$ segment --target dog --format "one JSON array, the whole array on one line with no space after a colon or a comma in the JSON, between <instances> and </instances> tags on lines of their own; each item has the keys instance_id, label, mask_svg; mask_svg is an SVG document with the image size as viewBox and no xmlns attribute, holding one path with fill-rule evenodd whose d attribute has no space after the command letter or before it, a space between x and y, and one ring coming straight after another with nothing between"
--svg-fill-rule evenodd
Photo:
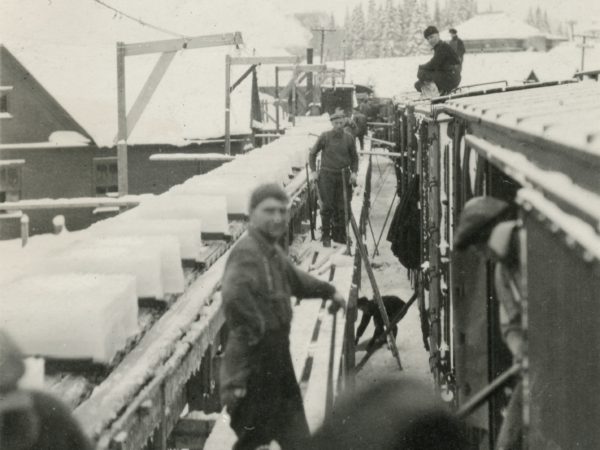
<instances>
[{"instance_id":1,"label":"dog","mask_svg":"<svg viewBox=\"0 0 600 450\"><path fill-rule=\"evenodd\" d=\"M385 343L385 339L381 339L384 335L384 322L375 299L370 300L366 297L362 297L357 300L357 306L362 312L362 318L357 330L355 343L358 344L359 340L372 318L375 326L374 334L368 344L367 349L371 349L380 341ZM403 300L396 296L390 295L383 295L382 300L390 322L394 338L397 336L398 328L397 324L405 315L408 310L404 310L406 304ZM402 315L396 320L396 324L391 321L403 310Z\"/></svg>"}]
</instances>

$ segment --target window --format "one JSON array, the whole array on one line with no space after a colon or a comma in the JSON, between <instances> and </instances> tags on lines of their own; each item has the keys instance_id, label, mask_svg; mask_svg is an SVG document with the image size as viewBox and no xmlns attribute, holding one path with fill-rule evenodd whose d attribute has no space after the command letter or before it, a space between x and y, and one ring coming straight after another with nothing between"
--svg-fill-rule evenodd
<instances>
[{"instance_id":1,"label":"window","mask_svg":"<svg viewBox=\"0 0 600 450\"><path fill-rule=\"evenodd\" d=\"M21 197L21 168L22 162L19 160L0 160L0 203L7 202L12 202L19 201Z\"/></svg>"},{"instance_id":2,"label":"window","mask_svg":"<svg viewBox=\"0 0 600 450\"><path fill-rule=\"evenodd\" d=\"M0 96L0 113L8 113L8 94L4 93L1 93Z\"/></svg>"},{"instance_id":3,"label":"window","mask_svg":"<svg viewBox=\"0 0 600 450\"><path fill-rule=\"evenodd\" d=\"M94 176L95 194L98 196L103 196L118 192L118 180L117 157L102 157L100 158L94 158Z\"/></svg>"}]
</instances>

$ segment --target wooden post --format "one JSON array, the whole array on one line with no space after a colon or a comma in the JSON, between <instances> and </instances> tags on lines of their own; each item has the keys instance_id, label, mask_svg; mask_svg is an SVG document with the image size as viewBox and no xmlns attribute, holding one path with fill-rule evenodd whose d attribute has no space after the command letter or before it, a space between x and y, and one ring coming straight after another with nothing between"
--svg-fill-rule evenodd
<instances>
[{"instance_id":1,"label":"wooden post","mask_svg":"<svg viewBox=\"0 0 600 450\"><path fill-rule=\"evenodd\" d=\"M231 154L230 122L230 113L231 99L230 94L231 60L231 56L226 54L225 61L225 146L224 151L227 156Z\"/></svg>"},{"instance_id":2,"label":"wooden post","mask_svg":"<svg viewBox=\"0 0 600 450\"><path fill-rule=\"evenodd\" d=\"M292 117L291 115L293 125L296 125L297 103L296 81L297 71L295 70L293 71L292 98L292 106L291 104L292 112L291 110L292 115Z\"/></svg>"},{"instance_id":3,"label":"wooden post","mask_svg":"<svg viewBox=\"0 0 600 450\"><path fill-rule=\"evenodd\" d=\"M439 245L440 241L440 222L441 218L440 205L440 143L437 123L429 123L427 133L427 143L423 143L423 148L429 143L429 164L427 189L429 216L431 223L429 229L429 304L430 336L430 349L435 358L432 362L434 363L433 372L436 382L439 382L439 357L440 334L441 282L441 266Z\"/></svg>"},{"instance_id":4,"label":"wooden post","mask_svg":"<svg viewBox=\"0 0 600 450\"><path fill-rule=\"evenodd\" d=\"M121 42L117 42L117 85L118 107L118 126L117 149L118 184L119 196L124 196L128 194L128 162L127 139L127 122L126 99L125 61L125 45Z\"/></svg>"},{"instance_id":5,"label":"wooden post","mask_svg":"<svg viewBox=\"0 0 600 450\"><path fill-rule=\"evenodd\" d=\"M29 234L29 216L26 214L22 214L21 219L20 217L21 238L21 242L23 248L27 245Z\"/></svg>"},{"instance_id":6,"label":"wooden post","mask_svg":"<svg viewBox=\"0 0 600 450\"><path fill-rule=\"evenodd\" d=\"M279 134L280 126L280 117L279 110L280 106L279 97L279 68L275 66L275 106L276 130Z\"/></svg>"}]
</instances>

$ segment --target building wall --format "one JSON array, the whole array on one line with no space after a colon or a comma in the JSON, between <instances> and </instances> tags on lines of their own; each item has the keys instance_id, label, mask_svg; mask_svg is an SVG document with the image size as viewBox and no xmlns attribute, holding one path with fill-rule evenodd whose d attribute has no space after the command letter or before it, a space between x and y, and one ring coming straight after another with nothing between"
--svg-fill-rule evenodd
<instances>
[{"instance_id":1,"label":"building wall","mask_svg":"<svg viewBox=\"0 0 600 450\"><path fill-rule=\"evenodd\" d=\"M84 136L89 137L86 133L77 123L61 106L13 56L4 46L0 45L0 85L13 87L8 91L3 91L3 95L7 95L8 113L13 117L0 119L0 144L21 143L46 142L52 132L65 130L78 132Z\"/></svg>"},{"instance_id":2,"label":"building wall","mask_svg":"<svg viewBox=\"0 0 600 450\"><path fill-rule=\"evenodd\" d=\"M25 163L21 168L21 199L92 197L97 196L97 188L94 160L99 157L103 163L108 158L113 158L116 165L116 149L102 150L92 147L81 148L57 148L0 150L0 159L24 159ZM214 144L182 148L170 146L131 146L128 153L129 189L131 194L153 193L159 194L195 175L206 173L222 164L222 162L164 161L150 161L150 155L158 153L223 153L223 144ZM56 209L32 211L27 212L30 220L30 235L52 232L52 218L60 214L64 215L67 228L72 231L83 229L97 221L112 216L114 212L94 213L94 208L80 208L76 209ZM12 239L20 236L20 224L18 218L0 218L0 239ZM243 142L232 142L232 154L241 153L243 149ZM116 186L116 171L114 183Z\"/></svg>"}]
</instances>

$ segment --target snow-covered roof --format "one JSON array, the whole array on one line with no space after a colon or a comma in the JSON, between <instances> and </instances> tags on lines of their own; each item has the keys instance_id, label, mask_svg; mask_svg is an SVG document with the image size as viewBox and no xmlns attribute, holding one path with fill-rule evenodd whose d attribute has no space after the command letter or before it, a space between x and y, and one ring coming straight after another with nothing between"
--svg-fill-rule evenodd
<instances>
[{"instance_id":1,"label":"snow-covered roof","mask_svg":"<svg viewBox=\"0 0 600 450\"><path fill-rule=\"evenodd\" d=\"M113 146L117 130L116 59L116 41L129 43L170 39L175 37L127 18L93 1L69 0L27 0L3 0L0 4L0 42L11 52L90 135L99 146ZM190 139L222 136L224 132L224 81L225 55L243 56L273 50L273 42L282 47L307 38L300 26L277 11L271 11L280 17L262 37L257 21L267 8L274 9L267 0L259 0L251 5L231 0L224 0L217 6L192 0L178 0L148 4L145 0L112 0L111 5L149 23L190 36L241 31L246 47L239 50L232 46L189 50L178 52L129 139L129 144L146 144L155 143L183 145ZM128 109L132 105L159 56L154 54L126 58L126 92ZM232 93L231 122L232 135L250 132L251 76ZM232 82L246 70L246 66L233 66L231 76ZM267 49L256 52L263 44Z\"/></svg>"},{"instance_id":2,"label":"snow-covered roof","mask_svg":"<svg viewBox=\"0 0 600 450\"><path fill-rule=\"evenodd\" d=\"M490 12L479 14L462 23L455 26L459 36L463 41L474 40L509 39L525 39L538 36L544 36L544 33L538 29L526 23L503 12ZM448 40L450 37L447 31L440 34L444 40Z\"/></svg>"}]
</instances>

